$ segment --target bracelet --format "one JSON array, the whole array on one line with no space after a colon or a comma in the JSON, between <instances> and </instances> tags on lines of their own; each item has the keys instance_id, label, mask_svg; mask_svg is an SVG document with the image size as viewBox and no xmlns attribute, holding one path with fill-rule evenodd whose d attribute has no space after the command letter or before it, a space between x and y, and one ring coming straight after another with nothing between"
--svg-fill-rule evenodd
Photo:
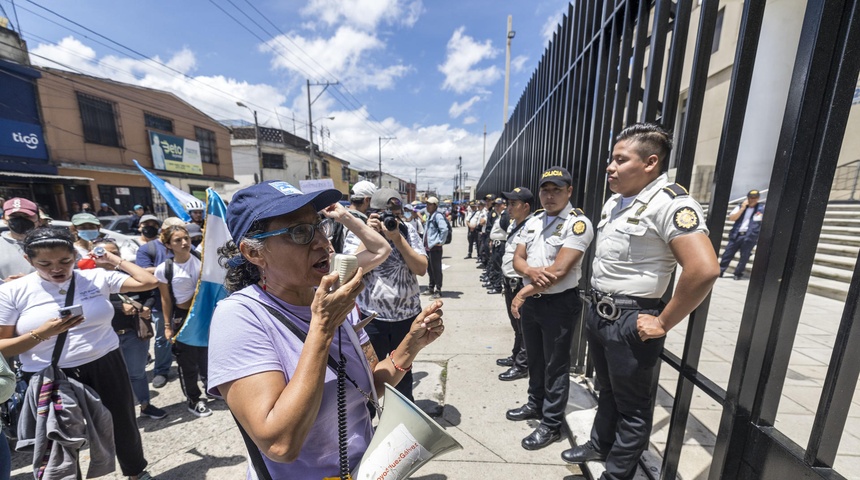
<instances>
[{"instance_id":1,"label":"bracelet","mask_svg":"<svg viewBox=\"0 0 860 480\"><path fill-rule=\"evenodd\" d=\"M31 337L32 338L38 342L40 343L46 340L46 339L37 334L34 330L32 330L29 332Z\"/></svg>"},{"instance_id":2,"label":"bracelet","mask_svg":"<svg viewBox=\"0 0 860 480\"><path fill-rule=\"evenodd\" d=\"M404 368L400 366L394 361L393 357L394 351L392 351L389 356L389 358L394 367L397 371L405 373L410 371L412 369L412 365L411 364L408 368Z\"/></svg>"},{"instance_id":3,"label":"bracelet","mask_svg":"<svg viewBox=\"0 0 860 480\"><path fill-rule=\"evenodd\" d=\"M125 259L120 259L120 263L119 261L115 267L115 270L119 271L121 265L124 260Z\"/></svg>"}]
</instances>

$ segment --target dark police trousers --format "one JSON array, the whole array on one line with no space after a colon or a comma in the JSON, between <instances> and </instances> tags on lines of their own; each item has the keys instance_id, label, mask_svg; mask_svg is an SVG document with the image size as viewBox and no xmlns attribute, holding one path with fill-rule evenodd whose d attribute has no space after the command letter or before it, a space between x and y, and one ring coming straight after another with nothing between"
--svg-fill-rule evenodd
<instances>
[{"instance_id":1,"label":"dark police trousers","mask_svg":"<svg viewBox=\"0 0 860 480\"><path fill-rule=\"evenodd\" d=\"M720 261L720 269L722 273L727 269L736 252L740 251L740 255L739 260L734 271L734 276L741 277L743 276L746 265L757 242L757 235L741 234L738 231L734 238L730 237Z\"/></svg>"},{"instance_id":2,"label":"dark police trousers","mask_svg":"<svg viewBox=\"0 0 860 480\"><path fill-rule=\"evenodd\" d=\"M523 339L528 355L529 384L528 389L528 403L542 413L542 424L554 430L560 429L564 422L565 408L568 401L569 385L570 351L573 332L581 310L581 302L577 289L573 288L556 294L528 297L521 308L521 324Z\"/></svg>"},{"instance_id":3,"label":"dark police trousers","mask_svg":"<svg viewBox=\"0 0 860 480\"><path fill-rule=\"evenodd\" d=\"M510 283L512 279L504 278L503 283L502 281L507 313L515 334L512 352L513 366L521 370L526 370L528 365L527 351L524 344L522 330L521 319L516 319L511 312L511 304L514 297L523 287L522 281L518 279L516 288L512 288Z\"/></svg>"},{"instance_id":4,"label":"dark police trousers","mask_svg":"<svg viewBox=\"0 0 860 480\"><path fill-rule=\"evenodd\" d=\"M655 394L652 390L658 370L657 365L666 337L644 341L639 338L637 327L638 314L658 315L661 310L621 310L621 316L614 322L607 321L598 315L593 304L586 315L586 332L590 354L594 363L596 386L599 392L598 407L590 438L598 450L607 453L605 473L599 478L603 480L633 479L638 461L648 444L652 425Z\"/></svg>"}]
</instances>

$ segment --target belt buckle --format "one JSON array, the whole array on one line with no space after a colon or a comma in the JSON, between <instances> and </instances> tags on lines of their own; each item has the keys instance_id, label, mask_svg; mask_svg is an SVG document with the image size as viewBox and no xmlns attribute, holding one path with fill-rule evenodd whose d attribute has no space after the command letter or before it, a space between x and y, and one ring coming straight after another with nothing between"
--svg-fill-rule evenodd
<instances>
[{"instance_id":1,"label":"belt buckle","mask_svg":"<svg viewBox=\"0 0 860 480\"><path fill-rule=\"evenodd\" d=\"M598 315L607 320L613 322L620 318L621 311L616 305L614 299L607 295L603 295L597 303L595 307Z\"/></svg>"}]
</instances>

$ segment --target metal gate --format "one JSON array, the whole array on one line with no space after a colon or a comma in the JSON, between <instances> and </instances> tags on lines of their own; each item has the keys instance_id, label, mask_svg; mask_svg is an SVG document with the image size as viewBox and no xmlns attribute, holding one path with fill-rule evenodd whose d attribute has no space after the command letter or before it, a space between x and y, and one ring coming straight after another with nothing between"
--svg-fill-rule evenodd
<instances>
[{"instance_id":1,"label":"metal gate","mask_svg":"<svg viewBox=\"0 0 860 480\"><path fill-rule=\"evenodd\" d=\"M668 436L660 478L676 479L693 393L697 388L723 406L709 478L845 478L832 469L860 371L860 264L856 266L808 444L800 446L774 427L802 305L825 212L860 66L860 0L810 0L806 7L771 179L765 215L726 390L699 371L705 326L709 315L710 297L689 317L682 355L664 352L663 363L679 372ZM613 134L635 121L656 121L675 134L675 181L686 186L691 182L719 6L717 0L702 0L700 13L683 116L677 114L693 1L582 0L572 3L511 115L477 186L479 197L518 186L536 187L539 173L561 159L575 177L573 204L583 207L595 224L607 194L604 169L611 150ZM746 113L766 4L764 0L745 1L709 203L708 225L714 249L719 249ZM589 373L585 343L580 333L573 346L578 370ZM583 277L590 278L591 250L583 263Z\"/></svg>"}]
</instances>

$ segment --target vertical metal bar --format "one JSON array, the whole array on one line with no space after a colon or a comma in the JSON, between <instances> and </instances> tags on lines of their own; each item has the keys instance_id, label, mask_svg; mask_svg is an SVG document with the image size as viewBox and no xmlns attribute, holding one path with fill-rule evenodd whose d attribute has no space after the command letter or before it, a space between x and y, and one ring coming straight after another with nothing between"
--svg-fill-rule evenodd
<instances>
[{"instance_id":1,"label":"vertical metal bar","mask_svg":"<svg viewBox=\"0 0 860 480\"><path fill-rule=\"evenodd\" d=\"M648 76L646 80L641 121L655 121L657 117L657 101L659 96L662 77L663 59L665 54L666 36L670 6L669 0L655 0L653 28L651 30L650 55L648 66Z\"/></svg>"},{"instance_id":2,"label":"vertical metal bar","mask_svg":"<svg viewBox=\"0 0 860 480\"><path fill-rule=\"evenodd\" d=\"M846 1L830 0L825 2L810 2L806 10L768 195L768 214L764 218L746 303L718 441L727 442L723 456L722 477L734 477L742 470L741 459L745 454L747 431L754 425L773 425L812 264L812 256L802 254L814 250L820 230L842 137L834 138L847 118L850 102L840 105L832 104L832 95L841 95L835 88L844 86L830 68L837 63L838 35ZM855 83L858 70L853 69ZM835 147L837 155L830 155Z\"/></svg>"},{"instance_id":3,"label":"vertical metal bar","mask_svg":"<svg viewBox=\"0 0 860 480\"><path fill-rule=\"evenodd\" d=\"M700 125L706 88L707 88L709 68L714 36L719 0L704 0L701 7L698 28L698 32L687 97L685 122L681 127L680 142L675 143L680 161L676 175L676 182L682 185L690 185Z\"/></svg>"},{"instance_id":4,"label":"vertical metal bar","mask_svg":"<svg viewBox=\"0 0 860 480\"><path fill-rule=\"evenodd\" d=\"M663 102L660 118L660 122L666 130L670 132L674 131L680 86L684 63L689 30L692 2L680 0L675 5L675 11L673 23L672 37L667 68L666 82L664 87ZM689 183L678 182L685 185Z\"/></svg>"},{"instance_id":5,"label":"vertical metal bar","mask_svg":"<svg viewBox=\"0 0 860 480\"><path fill-rule=\"evenodd\" d=\"M639 113L639 105L642 98L642 86L641 86L645 53L647 45L647 41L648 27L650 15L650 2L643 0L639 2L639 10L633 50L633 60L631 68L627 108L625 125L629 125L635 123Z\"/></svg>"}]
</instances>

